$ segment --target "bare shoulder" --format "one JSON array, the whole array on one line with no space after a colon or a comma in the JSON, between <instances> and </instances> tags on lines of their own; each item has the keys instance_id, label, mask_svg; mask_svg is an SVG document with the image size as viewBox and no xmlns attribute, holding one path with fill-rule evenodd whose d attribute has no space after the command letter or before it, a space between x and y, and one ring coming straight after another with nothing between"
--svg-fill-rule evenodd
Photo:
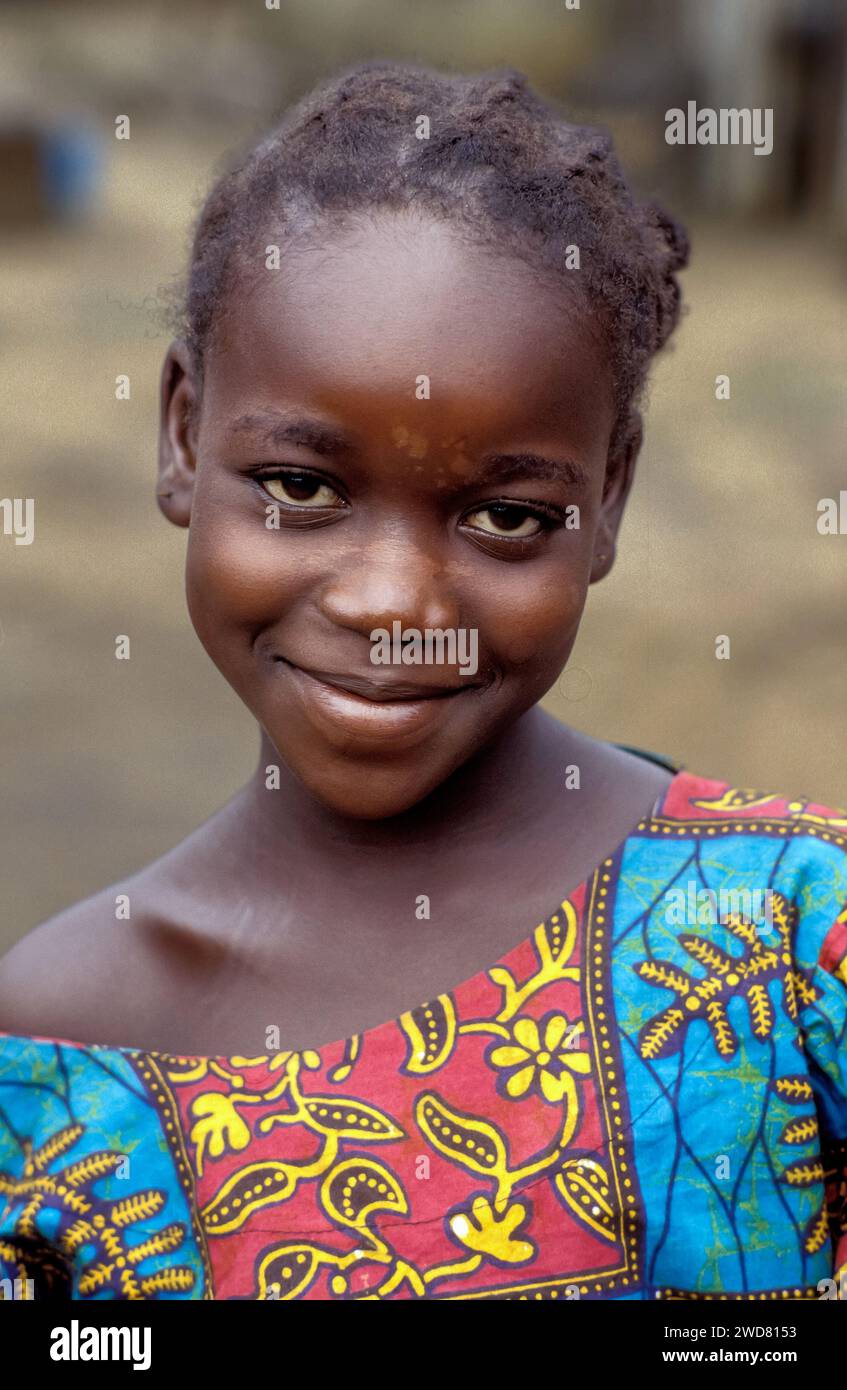
<instances>
[{"instance_id":1,"label":"bare shoulder","mask_svg":"<svg viewBox=\"0 0 847 1390\"><path fill-rule=\"evenodd\" d=\"M50 1036L80 1041L101 1041L98 1031L113 1032L112 1022L124 1012L133 994L142 986L150 970L149 930L151 922L142 900L127 918L124 905L137 897L132 880L111 886L68 908L31 930L0 960L0 1031L17 1034Z\"/></svg>"},{"instance_id":2,"label":"bare shoulder","mask_svg":"<svg viewBox=\"0 0 847 1390\"><path fill-rule=\"evenodd\" d=\"M163 859L73 905L31 930L0 960L0 1032L122 1046L144 1046L165 1035L165 1025L184 1015L186 1003L202 994L224 969L230 952L210 896L189 886L175 887L173 866L183 863L179 852L172 852Z\"/></svg>"},{"instance_id":3,"label":"bare shoulder","mask_svg":"<svg viewBox=\"0 0 847 1390\"><path fill-rule=\"evenodd\" d=\"M224 969L229 950L222 927L224 912L210 867L220 843L220 827L229 808L224 809L161 858L62 911L28 932L0 961L0 1032L60 1038L72 1041L143 1047L164 1034L163 1025L184 1014L186 1001L202 993Z\"/></svg>"}]
</instances>

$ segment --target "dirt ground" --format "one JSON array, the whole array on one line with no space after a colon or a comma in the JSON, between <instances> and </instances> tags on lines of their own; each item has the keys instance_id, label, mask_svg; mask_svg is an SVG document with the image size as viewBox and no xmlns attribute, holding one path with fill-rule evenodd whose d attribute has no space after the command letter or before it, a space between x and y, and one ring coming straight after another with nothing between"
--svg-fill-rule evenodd
<instances>
[{"instance_id":1,"label":"dirt ground","mask_svg":"<svg viewBox=\"0 0 847 1390\"><path fill-rule=\"evenodd\" d=\"M217 808L252 771L258 740L252 720L211 665L190 627L183 596L184 533L168 526L153 503L157 381L166 335L151 314L157 289L181 268L189 218L222 150L218 138L160 133L112 150L103 203L88 224L14 243L0 265L4 345L5 496L36 497L36 540L28 547L3 539L0 554L0 696L3 708L2 949L35 923L161 854ZM659 364L648 404L646 443L618 563L609 579L592 591L572 664L547 702L556 715L598 736L660 750L705 774L839 804L847 802L847 536L818 535L817 501L845 489L844 271L833 250L801 229L720 226L693 223L694 262L684 281L690 309L673 350ZM131 636L131 661L114 660L116 635ZM116 374L130 374L131 399L115 401ZM716 374L730 374L731 400L715 400ZM731 660L715 660L715 638L731 636Z\"/></svg>"}]
</instances>

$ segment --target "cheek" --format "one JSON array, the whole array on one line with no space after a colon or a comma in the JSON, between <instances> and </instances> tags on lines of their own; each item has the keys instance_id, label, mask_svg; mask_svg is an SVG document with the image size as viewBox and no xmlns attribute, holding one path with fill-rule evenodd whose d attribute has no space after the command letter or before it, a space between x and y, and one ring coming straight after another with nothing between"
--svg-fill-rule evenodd
<instances>
[{"instance_id":1,"label":"cheek","mask_svg":"<svg viewBox=\"0 0 847 1390\"><path fill-rule=\"evenodd\" d=\"M186 593L189 611L196 630L203 641L222 637L227 629L255 630L278 617L295 597L304 581L302 567L297 566L279 531L266 528L260 518L242 519L219 507L203 506L202 502L192 513L186 559Z\"/></svg>"},{"instance_id":2,"label":"cheek","mask_svg":"<svg viewBox=\"0 0 847 1390\"><path fill-rule=\"evenodd\" d=\"M549 578L492 595L486 604L486 629L496 656L507 668L522 668L529 678L532 669L537 669L540 675L554 671L553 679L568 656L576 636L587 594L587 577L558 569Z\"/></svg>"}]
</instances>

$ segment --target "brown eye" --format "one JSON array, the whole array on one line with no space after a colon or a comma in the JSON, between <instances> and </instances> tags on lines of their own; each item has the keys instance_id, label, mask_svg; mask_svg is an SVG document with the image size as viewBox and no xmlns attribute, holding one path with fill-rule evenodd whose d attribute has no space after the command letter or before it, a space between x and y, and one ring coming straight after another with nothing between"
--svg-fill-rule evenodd
<instances>
[{"instance_id":1,"label":"brown eye","mask_svg":"<svg viewBox=\"0 0 847 1390\"><path fill-rule=\"evenodd\" d=\"M529 537L539 534L543 528L543 524L538 517L528 512L526 508L506 503L494 503L469 515L468 520L471 525L487 534L523 538Z\"/></svg>"},{"instance_id":2,"label":"brown eye","mask_svg":"<svg viewBox=\"0 0 847 1390\"><path fill-rule=\"evenodd\" d=\"M312 474L292 472L262 479L262 483L265 489L274 500L296 507L305 508L324 508L337 506L341 499L335 489Z\"/></svg>"}]
</instances>

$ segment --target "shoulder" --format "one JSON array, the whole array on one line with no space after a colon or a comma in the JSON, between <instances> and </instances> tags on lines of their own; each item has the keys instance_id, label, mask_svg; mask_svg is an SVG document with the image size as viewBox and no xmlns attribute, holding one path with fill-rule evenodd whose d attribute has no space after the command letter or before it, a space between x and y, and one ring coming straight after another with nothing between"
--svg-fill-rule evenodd
<instances>
[{"instance_id":1,"label":"shoulder","mask_svg":"<svg viewBox=\"0 0 847 1390\"><path fill-rule=\"evenodd\" d=\"M89 1043L132 1045L150 1031L156 1037L160 1020L178 1012L192 988L204 991L209 975L219 968L226 955L226 899L212 873L220 821L229 810L228 806L162 857L62 911L28 932L0 961L0 1033L47 1037Z\"/></svg>"},{"instance_id":2,"label":"shoulder","mask_svg":"<svg viewBox=\"0 0 847 1390\"><path fill-rule=\"evenodd\" d=\"M772 893L778 909L787 913L797 959L809 969L819 962L831 971L844 956L847 934L847 811L800 795L741 787L684 771L673 780L659 814L651 824L651 833L658 838L677 838L696 846L696 873L709 886L723 880L738 887Z\"/></svg>"},{"instance_id":3,"label":"shoulder","mask_svg":"<svg viewBox=\"0 0 847 1390\"><path fill-rule=\"evenodd\" d=\"M0 960L0 1032L92 1043L127 1040L138 1014L150 1011L151 1001L159 998L167 951L197 933L182 928L164 913L144 873L114 884L68 908L31 930Z\"/></svg>"},{"instance_id":4,"label":"shoulder","mask_svg":"<svg viewBox=\"0 0 847 1390\"><path fill-rule=\"evenodd\" d=\"M131 970L138 951L133 925L117 916L116 900L122 885L114 885L66 909L28 932L0 961L0 1031L16 1034L48 1036L75 1040L80 1024L97 1017L97 1011L107 1009L110 992L126 970Z\"/></svg>"},{"instance_id":5,"label":"shoulder","mask_svg":"<svg viewBox=\"0 0 847 1390\"><path fill-rule=\"evenodd\" d=\"M670 785L662 806L662 818L690 824L691 828L719 834L772 835L779 839L817 841L835 851L847 852L847 810L817 802L803 795L741 787L729 782L705 777L685 769L677 773Z\"/></svg>"},{"instance_id":6,"label":"shoulder","mask_svg":"<svg viewBox=\"0 0 847 1390\"><path fill-rule=\"evenodd\" d=\"M820 845L825 856L838 858L847 854L847 810L821 803L804 796L775 791L747 788L682 770L674 778L662 803L660 820L674 821L712 837L718 835L768 836L789 842L796 839L808 845L814 854L816 843Z\"/></svg>"}]
</instances>

